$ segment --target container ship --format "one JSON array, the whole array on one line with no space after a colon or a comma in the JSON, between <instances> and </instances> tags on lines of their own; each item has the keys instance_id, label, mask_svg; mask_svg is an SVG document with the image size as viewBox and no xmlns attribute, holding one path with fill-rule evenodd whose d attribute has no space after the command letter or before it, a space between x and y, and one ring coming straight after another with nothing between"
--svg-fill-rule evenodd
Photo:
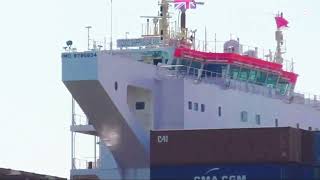
<instances>
[{"instance_id":1,"label":"container ship","mask_svg":"<svg viewBox=\"0 0 320 180\"><path fill-rule=\"evenodd\" d=\"M80 51L74 50L72 41L68 41L62 56L62 81L72 96L72 115L71 136L72 146L70 179L134 180L316 180L320 178L320 96L300 94L294 91L299 76L293 72L294 68L285 68L284 35L288 22L282 13L276 14L275 43L275 51L267 51L241 44L239 38L225 41L201 42L196 39L196 31L189 29L186 25L187 20L186 11L200 6L205 3L188 0L160 0L158 16L143 16L146 20L141 38L117 39L116 48L110 40L110 48L104 49L95 43L90 48L88 39L88 50ZM76 156L76 137L78 133L94 136L94 159L81 161ZM179 12L179 23L172 23L169 10L172 6ZM75 106L80 106L84 116L77 114Z\"/></svg>"}]
</instances>

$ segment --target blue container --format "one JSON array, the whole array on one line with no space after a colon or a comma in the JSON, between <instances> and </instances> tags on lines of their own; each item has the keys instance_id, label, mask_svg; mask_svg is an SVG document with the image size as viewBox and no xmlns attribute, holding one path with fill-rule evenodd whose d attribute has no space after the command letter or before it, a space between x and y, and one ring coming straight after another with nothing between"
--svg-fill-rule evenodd
<instances>
[{"instance_id":1,"label":"blue container","mask_svg":"<svg viewBox=\"0 0 320 180\"><path fill-rule=\"evenodd\" d=\"M315 149L314 153L315 151L316 163L318 165L320 165L320 132L315 132L315 144L314 148L315 146Z\"/></svg>"},{"instance_id":2,"label":"blue container","mask_svg":"<svg viewBox=\"0 0 320 180\"><path fill-rule=\"evenodd\" d=\"M319 180L319 170L314 166L306 166L294 164L278 165L280 164L256 164L254 165L222 165L200 166L183 166L151 167L151 180Z\"/></svg>"}]
</instances>

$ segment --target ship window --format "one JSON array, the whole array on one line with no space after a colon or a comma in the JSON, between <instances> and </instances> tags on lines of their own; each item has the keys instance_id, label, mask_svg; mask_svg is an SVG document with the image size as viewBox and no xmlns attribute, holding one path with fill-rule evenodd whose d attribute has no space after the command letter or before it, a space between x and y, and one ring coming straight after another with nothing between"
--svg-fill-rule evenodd
<instances>
[{"instance_id":1,"label":"ship window","mask_svg":"<svg viewBox=\"0 0 320 180\"><path fill-rule=\"evenodd\" d=\"M198 111L199 107L198 108L198 103L194 103L194 110L197 111Z\"/></svg>"},{"instance_id":2,"label":"ship window","mask_svg":"<svg viewBox=\"0 0 320 180\"><path fill-rule=\"evenodd\" d=\"M194 60L191 64L192 69L193 68L200 69L201 67L201 63L199 62L194 62Z\"/></svg>"},{"instance_id":3,"label":"ship window","mask_svg":"<svg viewBox=\"0 0 320 180\"><path fill-rule=\"evenodd\" d=\"M186 66L187 62L186 60L181 60L180 65Z\"/></svg>"},{"instance_id":4,"label":"ship window","mask_svg":"<svg viewBox=\"0 0 320 180\"><path fill-rule=\"evenodd\" d=\"M162 63L162 59L153 59L153 65L159 65L157 64Z\"/></svg>"},{"instance_id":5,"label":"ship window","mask_svg":"<svg viewBox=\"0 0 320 180\"><path fill-rule=\"evenodd\" d=\"M286 80L282 79L280 79L277 85L277 89L280 93L280 94L284 95L288 92L287 91L289 84Z\"/></svg>"},{"instance_id":6,"label":"ship window","mask_svg":"<svg viewBox=\"0 0 320 180\"><path fill-rule=\"evenodd\" d=\"M229 74L232 80L233 79L237 79L238 75L239 75L240 67L235 66L231 66L230 69L230 74Z\"/></svg>"},{"instance_id":7,"label":"ship window","mask_svg":"<svg viewBox=\"0 0 320 180\"><path fill-rule=\"evenodd\" d=\"M244 81L248 80L249 76L250 70L246 68L242 68L240 74L239 78L240 80L244 80Z\"/></svg>"},{"instance_id":8,"label":"ship window","mask_svg":"<svg viewBox=\"0 0 320 180\"><path fill-rule=\"evenodd\" d=\"M206 70L207 74L207 76L220 77L222 77L223 72L227 71L226 70L226 65L222 64L207 64L206 66L205 64L204 70Z\"/></svg>"},{"instance_id":9,"label":"ship window","mask_svg":"<svg viewBox=\"0 0 320 180\"><path fill-rule=\"evenodd\" d=\"M297 123L296 126L299 130L300 129L300 125L301 124Z\"/></svg>"},{"instance_id":10,"label":"ship window","mask_svg":"<svg viewBox=\"0 0 320 180\"><path fill-rule=\"evenodd\" d=\"M179 67L179 71L180 70L184 72L188 71L187 70L187 67L189 62L185 60L181 60L180 65L182 65L182 67Z\"/></svg>"},{"instance_id":11,"label":"ship window","mask_svg":"<svg viewBox=\"0 0 320 180\"><path fill-rule=\"evenodd\" d=\"M241 121L243 122L247 122L248 120L248 112L246 111L242 111L241 114Z\"/></svg>"},{"instance_id":12,"label":"ship window","mask_svg":"<svg viewBox=\"0 0 320 180\"><path fill-rule=\"evenodd\" d=\"M222 107L220 105L218 108L218 116L221 117L222 115Z\"/></svg>"},{"instance_id":13,"label":"ship window","mask_svg":"<svg viewBox=\"0 0 320 180\"><path fill-rule=\"evenodd\" d=\"M190 100L188 103L188 109L191 110L192 110L192 102Z\"/></svg>"},{"instance_id":14,"label":"ship window","mask_svg":"<svg viewBox=\"0 0 320 180\"><path fill-rule=\"evenodd\" d=\"M227 65L222 65L221 72L221 77L226 77L227 73Z\"/></svg>"},{"instance_id":15,"label":"ship window","mask_svg":"<svg viewBox=\"0 0 320 180\"><path fill-rule=\"evenodd\" d=\"M267 73L261 71L257 71L256 78L256 83L260 85L264 85L266 80L267 74Z\"/></svg>"},{"instance_id":16,"label":"ship window","mask_svg":"<svg viewBox=\"0 0 320 180\"><path fill-rule=\"evenodd\" d=\"M251 82L255 82L256 81L256 77L257 71L253 70L251 70L249 76L249 81Z\"/></svg>"},{"instance_id":17,"label":"ship window","mask_svg":"<svg viewBox=\"0 0 320 180\"><path fill-rule=\"evenodd\" d=\"M192 62L190 67L191 67L189 71L189 74L197 76L198 75L198 71L201 67L201 63L199 62Z\"/></svg>"},{"instance_id":18,"label":"ship window","mask_svg":"<svg viewBox=\"0 0 320 180\"><path fill-rule=\"evenodd\" d=\"M177 65L177 59L173 59L172 61L172 65ZM166 59L166 64L168 64L168 59Z\"/></svg>"},{"instance_id":19,"label":"ship window","mask_svg":"<svg viewBox=\"0 0 320 180\"><path fill-rule=\"evenodd\" d=\"M136 102L136 110L144 110L145 108L145 102Z\"/></svg>"},{"instance_id":20,"label":"ship window","mask_svg":"<svg viewBox=\"0 0 320 180\"><path fill-rule=\"evenodd\" d=\"M279 123L277 117L275 120L275 127L279 127Z\"/></svg>"},{"instance_id":21,"label":"ship window","mask_svg":"<svg viewBox=\"0 0 320 180\"><path fill-rule=\"evenodd\" d=\"M269 87L274 88L278 80L279 76L278 75L270 74L269 74L267 79L266 82L267 87Z\"/></svg>"},{"instance_id":22,"label":"ship window","mask_svg":"<svg viewBox=\"0 0 320 180\"><path fill-rule=\"evenodd\" d=\"M205 112L205 105L203 104L201 104L201 112Z\"/></svg>"},{"instance_id":23,"label":"ship window","mask_svg":"<svg viewBox=\"0 0 320 180\"><path fill-rule=\"evenodd\" d=\"M191 61L183 59L181 62L181 65L185 66L189 66L191 62Z\"/></svg>"},{"instance_id":24,"label":"ship window","mask_svg":"<svg viewBox=\"0 0 320 180\"><path fill-rule=\"evenodd\" d=\"M256 122L257 125L261 125L261 115L260 114L256 114L255 118Z\"/></svg>"},{"instance_id":25,"label":"ship window","mask_svg":"<svg viewBox=\"0 0 320 180\"><path fill-rule=\"evenodd\" d=\"M118 89L118 82L115 82L114 85L115 90L117 91Z\"/></svg>"}]
</instances>

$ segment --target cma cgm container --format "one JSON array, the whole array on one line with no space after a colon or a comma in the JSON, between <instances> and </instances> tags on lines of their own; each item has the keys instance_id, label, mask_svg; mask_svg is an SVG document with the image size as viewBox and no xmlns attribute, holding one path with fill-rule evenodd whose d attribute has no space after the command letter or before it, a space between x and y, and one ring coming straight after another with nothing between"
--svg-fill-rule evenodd
<instances>
[{"instance_id":1,"label":"cma cgm container","mask_svg":"<svg viewBox=\"0 0 320 180\"><path fill-rule=\"evenodd\" d=\"M314 151L315 155L315 160L317 165L320 165L320 132L315 132L315 139L314 137L315 141L314 147L315 149Z\"/></svg>"},{"instance_id":2,"label":"cma cgm container","mask_svg":"<svg viewBox=\"0 0 320 180\"><path fill-rule=\"evenodd\" d=\"M294 128L258 128L254 129L229 129L207 130L188 130L166 131L151 131L151 147L150 158L152 166L165 165L199 165L217 163L229 164L240 163L308 163L312 161L314 147L311 145L312 133ZM306 136L308 140L303 140Z\"/></svg>"},{"instance_id":3,"label":"cma cgm container","mask_svg":"<svg viewBox=\"0 0 320 180\"><path fill-rule=\"evenodd\" d=\"M319 168L311 166L292 164L281 165L279 164L241 164L236 165L213 165L199 166L201 165L193 166L164 166L160 167L156 166L151 168L151 180L319 180Z\"/></svg>"}]
</instances>

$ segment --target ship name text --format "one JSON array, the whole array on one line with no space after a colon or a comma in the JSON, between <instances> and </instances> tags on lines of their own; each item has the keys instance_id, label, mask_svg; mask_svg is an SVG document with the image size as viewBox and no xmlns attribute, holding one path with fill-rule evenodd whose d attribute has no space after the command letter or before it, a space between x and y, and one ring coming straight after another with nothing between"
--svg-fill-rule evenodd
<instances>
[{"instance_id":1,"label":"ship name text","mask_svg":"<svg viewBox=\"0 0 320 180\"><path fill-rule=\"evenodd\" d=\"M84 52L80 53L64 53L62 54L62 58L71 59L87 58L90 58L97 57L97 53L95 52Z\"/></svg>"},{"instance_id":2,"label":"ship name text","mask_svg":"<svg viewBox=\"0 0 320 180\"><path fill-rule=\"evenodd\" d=\"M214 176L196 176L195 175L194 180L245 180L247 179L245 175L238 176L234 175L229 175L231 176L220 176L222 177Z\"/></svg>"}]
</instances>

